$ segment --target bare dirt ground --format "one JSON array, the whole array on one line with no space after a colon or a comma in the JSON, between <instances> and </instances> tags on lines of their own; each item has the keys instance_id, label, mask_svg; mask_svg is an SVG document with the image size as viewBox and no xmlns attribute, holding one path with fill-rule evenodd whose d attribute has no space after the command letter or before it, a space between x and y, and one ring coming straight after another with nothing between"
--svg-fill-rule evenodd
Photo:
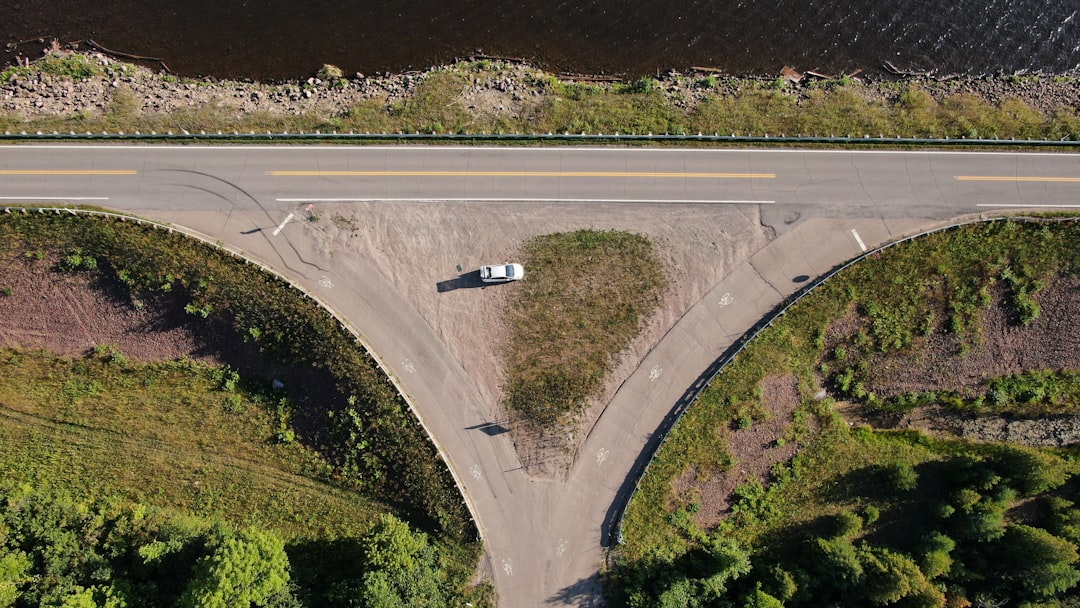
<instances>
[{"instance_id":1,"label":"bare dirt ground","mask_svg":"<svg viewBox=\"0 0 1080 608\"><path fill-rule=\"evenodd\" d=\"M23 256L9 259L0 259L0 286L6 295L0 296L0 346L25 349L44 349L64 356L81 357L98 346L114 345L129 359L145 362L188 358L214 364L224 363L220 343L208 332L195 330L194 318L183 313L179 294L148 301L138 310L123 290L86 273L63 274L51 271L57 260L50 256L40 259Z\"/></svg>"},{"instance_id":2,"label":"bare dirt ground","mask_svg":"<svg viewBox=\"0 0 1080 608\"><path fill-rule=\"evenodd\" d=\"M540 433L521 425L512 425L519 456L532 475L558 478L569 470L576 449L604 407L652 346L720 279L770 240L773 230L762 225L756 206L593 204L588 206L491 203L384 203L373 204L323 205L315 210L320 220L306 223L310 229L325 232L321 254L328 258L343 256L374 266L434 329L470 376L475 378L493 421L505 421L509 417L499 403L506 374L499 352L513 328L504 326L502 313L517 287L513 284L482 286L475 272L480 265L516 260L521 245L531 237L580 229L623 230L643 234L653 241L670 283L660 308L647 320L638 338L614 358L613 368L592 407L571 427Z\"/></svg>"},{"instance_id":3,"label":"bare dirt ground","mask_svg":"<svg viewBox=\"0 0 1080 608\"><path fill-rule=\"evenodd\" d=\"M765 484L768 480L770 469L774 464L788 460L794 456L800 447L796 442L781 441L789 432L795 410L801 402L797 377L792 374L767 377L763 384L763 399L766 409L766 417L746 428L736 430L720 429L716 431L727 436L729 446L735 465L727 472L704 475L692 467L675 479L673 495L684 501L696 503L700 508L693 516L693 521L702 529L711 529L731 511L731 493L740 485L755 480Z\"/></svg>"},{"instance_id":4,"label":"bare dirt ground","mask_svg":"<svg viewBox=\"0 0 1080 608\"><path fill-rule=\"evenodd\" d=\"M1080 325L1074 321L1080 314L1080 277L1062 277L1036 296L1042 313L1029 327L1021 325L999 289L994 295L992 305L982 312L982 341L965 353L957 336L937 333L919 343L913 351L874 359L872 381L866 388L884 397L918 391L955 391L968 396L984 395L983 380L1038 369L1080 369ZM730 513L732 492L740 485L755 479L766 484L771 466L794 457L799 448L797 441L777 442L790 435L793 412L801 401L794 375L767 377L763 384L763 403L767 413L766 419L739 430L720 428L716 432L726 436L735 465L725 472L706 472L690 467L672 481L673 508L696 504L693 521L703 529L710 529ZM979 441L997 441L1047 447L1063 447L1080 443L1080 416L1064 414L1028 420L1006 416L965 414L937 405L894 414L870 411L862 403L840 402L836 408L850 424L864 424L877 428L916 429L935 436L958 437ZM855 313L833 323L826 342L833 345L867 327Z\"/></svg>"},{"instance_id":5,"label":"bare dirt ground","mask_svg":"<svg viewBox=\"0 0 1080 608\"><path fill-rule=\"evenodd\" d=\"M141 294L137 303L126 289L106 271L91 273L61 273L53 270L58 260L53 254L42 258L17 254L11 257L0 256L0 348L39 349L70 357L81 357L92 353L96 347L116 348L129 360L146 363L187 359L214 366L226 365L238 371L245 379L271 385L276 379L285 385L296 407L292 420L298 438L312 446L319 446L324 437L327 407L342 407L345 402L328 371L308 366L275 364L265 358L256 344L243 341L226 319L207 320L185 313L184 307L190 300L182 288L176 286L171 293Z\"/></svg>"},{"instance_id":6,"label":"bare dirt ground","mask_svg":"<svg viewBox=\"0 0 1080 608\"><path fill-rule=\"evenodd\" d=\"M984 380L1039 369L1080 369L1080 324L1075 323L1080 313L1080 276L1059 278L1036 296L1041 308L1040 316L1028 326L1021 325L1000 290L995 291L992 305L982 312L982 340L963 354L960 339L955 335L936 333L916 344L915 355L905 354L878 358L872 366L871 380L865 388L884 398L904 393L949 390L970 398L987 394ZM916 428L932 434L946 434L980 440L1007 441L1029 445L1062 447L1080 441L1080 416L1069 414L1029 420L992 415L977 416L957 413L938 406L917 409L903 414L873 413L858 405L844 404L840 409L849 422L887 428ZM828 342L842 335L849 335L860 328L858 319L848 318L834 324Z\"/></svg>"},{"instance_id":7,"label":"bare dirt ground","mask_svg":"<svg viewBox=\"0 0 1080 608\"><path fill-rule=\"evenodd\" d=\"M1021 325L1009 305L1002 300L1006 296L1000 288L994 291L994 302L982 314L981 343L973 346L967 354L961 354L961 341L956 335L936 332L916 346L914 357L906 354L881 359L871 375L872 385L868 389L885 398L904 393L945 389L956 390L967 396L983 395L985 390L981 383L987 379L1035 369L1077 369L1080 365L1080 326L1076 322L1080 309L1080 277L1066 277L1057 280L1036 296L1042 310L1039 317L1027 327Z\"/></svg>"}]
</instances>

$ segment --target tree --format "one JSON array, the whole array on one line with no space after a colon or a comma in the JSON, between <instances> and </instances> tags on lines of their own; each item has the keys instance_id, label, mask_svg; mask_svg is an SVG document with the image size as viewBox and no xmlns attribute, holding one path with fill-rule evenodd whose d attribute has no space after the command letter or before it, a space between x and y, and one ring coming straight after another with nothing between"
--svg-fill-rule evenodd
<instances>
[{"instance_id":1,"label":"tree","mask_svg":"<svg viewBox=\"0 0 1080 608\"><path fill-rule=\"evenodd\" d=\"M1053 599L1080 583L1080 572L1075 568L1080 556L1075 545L1042 529L1018 524L1008 525L1004 534L994 547L997 579L1001 584L1003 590L1015 590L1020 599L1043 600Z\"/></svg>"},{"instance_id":2,"label":"tree","mask_svg":"<svg viewBox=\"0 0 1080 608\"><path fill-rule=\"evenodd\" d=\"M1022 446L1005 445L997 447L992 462L994 469L1006 479L1007 483L1023 496L1032 496L1044 493L1051 489L1061 486L1069 478L1068 465L1062 458L1046 452Z\"/></svg>"},{"instance_id":3,"label":"tree","mask_svg":"<svg viewBox=\"0 0 1080 608\"><path fill-rule=\"evenodd\" d=\"M955 541L941 533L934 531L927 535L923 540L921 548L922 555L919 564L922 571L928 579L933 579L946 574L952 569L953 561L951 553L956 547Z\"/></svg>"},{"instance_id":4,"label":"tree","mask_svg":"<svg viewBox=\"0 0 1080 608\"><path fill-rule=\"evenodd\" d=\"M238 534L223 539L212 554L199 560L195 567L196 572L180 600L180 606L187 608L245 608L252 605L264 605L268 599L286 588L289 578L289 565L283 541L273 533L252 528L247 528Z\"/></svg>"},{"instance_id":5,"label":"tree","mask_svg":"<svg viewBox=\"0 0 1080 608\"><path fill-rule=\"evenodd\" d=\"M849 539L841 538L826 539L822 538L816 538L811 541L811 550L807 553L811 561L807 564L810 571L814 573L814 583L842 593L861 585L864 574L861 560L856 549Z\"/></svg>"},{"instance_id":6,"label":"tree","mask_svg":"<svg viewBox=\"0 0 1080 608\"><path fill-rule=\"evenodd\" d=\"M5 551L0 548L0 608L5 608L14 605L19 596L19 586L23 584L29 579L28 574L32 563L23 551Z\"/></svg>"},{"instance_id":7,"label":"tree","mask_svg":"<svg viewBox=\"0 0 1080 608\"><path fill-rule=\"evenodd\" d=\"M734 540L729 537L717 534L704 539L703 546L709 557L706 575L701 581L703 596L707 599L718 599L727 591L728 583L750 572L751 568L749 553Z\"/></svg>"},{"instance_id":8,"label":"tree","mask_svg":"<svg viewBox=\"0 0 1080 608\"><path fill-rule=\"evenodd\" d=\"M783 603L778 599L762 590L760 585L744 599L744 608L784 608Z\"/></svg>"},{"instance_id":9,"label":"tree","mask_svg":"<svg viewBox=\"0 0 1080 608\"><path fill-rule=\"evenodd\" d=\"M945 601L944 596L930 583L916 564L908 557L881 547L866 548L861 546L858 552L863 564L864 578L861 593L870 604L882 606L891 605L908 598L919 600L915 604L928 607L943 608Z\"/></svg>"},{"instance_id":10,"label":"tree","mask_svg":"<svg viewBox=\"0 0 1080 608\"><path fill-rule=\"evenodd\" d=\"M365 569L360 592L360 603L368 608L427 608L439 608L449 604L449 599L444 591L445 575L439 567L435 549L429 545L426 534L411 531L407 524L390 515L383 515L365 538Z\"/></svg>"}]
</instances>

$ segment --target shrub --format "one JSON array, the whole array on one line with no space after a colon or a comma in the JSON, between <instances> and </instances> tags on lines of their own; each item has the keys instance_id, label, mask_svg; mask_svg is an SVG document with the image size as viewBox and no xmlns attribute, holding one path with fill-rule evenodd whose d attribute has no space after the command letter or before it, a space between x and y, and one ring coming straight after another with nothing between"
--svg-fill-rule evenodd
<instances>
[{"instance_id":1,"label":"shrub","mask_svg":"<svg viewBox=\"0 0 1080 608\"><path fill-rule=\"evenodd\" d=\"M326 81L331 81L340 79L344 76L342 69L336 66L329 64L324 64L315 75L320 79Z\"/></svg>"},{"instance_id":2,"label":"shrub","mask_svg":"<svg viewBox=\"0 0 1080 608\"><path fill-rule=\"evenodd\" d=\"M895 462L885 465L883 472L886 486L901 492L909 492L915 489L918 485L919 476L910 463L904 462Z\"/></svg>"}]
</instances>

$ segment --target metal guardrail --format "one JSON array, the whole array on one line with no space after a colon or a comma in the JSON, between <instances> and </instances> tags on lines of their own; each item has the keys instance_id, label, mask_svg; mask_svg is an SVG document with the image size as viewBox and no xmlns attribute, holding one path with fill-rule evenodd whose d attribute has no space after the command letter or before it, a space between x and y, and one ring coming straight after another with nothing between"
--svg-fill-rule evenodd
<instances>
[{"instance_id":1,"label":"metal guardrail","mask_svg":"<svg viewBox=\"0 0 1080 608\"><path fill-rule=\"evenodd\" d=\"M1015 216L975 220L947 225L905 237L865 252L820 276L795 295L790 297L762 321L755 325L735 343L721 359L714 372L700 385L689 399L680 400L681 406L677 404L674 415L666 429L662 429L662 436L656 448L638 475L633 489L621 509L617 525L617 542L624 545L623 526L627 511L638 491L641 483L657 455L664 446L671 432L717 376L756 338L795 305L831 278L850 267L887 249L927 236L956 229L968 225L1005 221L1030 222L1080 222L1080 217L1043 218Z\"/></svg>"},{"instance_id":2,"label":"metal guardrail","mask_svg":"<svg viewBox=\"0 0 1080 608\"><path fill-rule=\"evenodd\" d=\"M438 452L439 456L445 464L458 488L478 535L478 540L482 540L482 530L473 505L465 488L442 448L401 385L360 331L351 324L331 306L297 283L282 275L269 266L220 241L212 241L204 235L189 229L129 215L105 211L64 207L40 207L6 206L2 208L5 214L21 213L85 215L101 217L150 226L156 229L179 233L199 241L213 248L227 253L283 281L329 313L341 326L346 329L375 361L383 373L391 382Z\"/></svg>"},{"instance_id":3,"label":"metal guardrail","mask_svg":"<svg viewBox=\"0 0 1080 608\"><path fill-rule=\"evenodd\" d=\"M908 146L973 146L1080 147L1080 139L1051 140L982 138L913 138L881 135L807 136L736 134L679 134L567 133L429 133L417 132L407 133L333 132L286 132L194 131L180 130L165 132L81 132L5 131L0 137L0 141L197 141L286 142L310 141L325 142L481 142L641 143L675 142L680 143L753 144L885 145Z\"/></svg>"}]
</instances>

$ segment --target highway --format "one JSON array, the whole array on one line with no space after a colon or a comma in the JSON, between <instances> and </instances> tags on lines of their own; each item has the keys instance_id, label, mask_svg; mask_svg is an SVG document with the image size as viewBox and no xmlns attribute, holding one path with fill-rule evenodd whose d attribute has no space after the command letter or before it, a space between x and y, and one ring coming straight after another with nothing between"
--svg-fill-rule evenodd
<instances>
[{"instance_id":1,"label":"highway","mask_svg":"<svg viewBox=\"0 0 1080 608\"><path fill-rule=\"evenodd\" d=\"M716 359L768 311L803 285L791 277L815 277L870 247L960 218L1013 210L1080 209L1080 154L1061 154L640 148L498 148L460 147L20 145L0 147L0 204L61 203L92 204L186 227L252 255L317 295L352 324L397 379L465 490L486 541L487 563L503 607L594 606L602 602L597 575L616 517L661 423ZM382 277L362 264L320 258L317 246L287 224L309 204L377 203L383 201L507 202L516 205L652 205L660 215L666 205L750 205L776 237L722 279L666 333L617 392L578 451L578 460L565 481L535 481L524 472L508 437L468 430L489 421L485 413L494 409L437 334Z\"/></svg>"}]
</instances>

